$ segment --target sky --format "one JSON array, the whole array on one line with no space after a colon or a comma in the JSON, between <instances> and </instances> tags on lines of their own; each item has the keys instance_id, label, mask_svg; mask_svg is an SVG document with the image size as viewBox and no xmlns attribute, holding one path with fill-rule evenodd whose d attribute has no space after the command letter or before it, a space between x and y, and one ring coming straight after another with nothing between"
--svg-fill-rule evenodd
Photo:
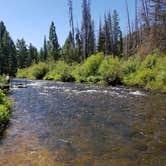
<instances>
[{"instance_id":1,"label":"sky","mask_svg":"<svg viewBox=\"0 0 166 166\"><path fill-rule=\"evenodd\" d=\"M0 18L5 24L12 38L16 42L17 38L18 39L24 38L27 44L31 43L39 49L43 45L44 35L48 38L50 23L51 25L51 21L54 21L59 42L61 46L62 46L68 34L69 30L69 20L68 11L67 0L0 0ZM97 32L98 29L99 19L103 19L105 11L111 10L111 13L115 9L119 12L120 24L121 28L124 33L127 31L127 17L125 5L125 0L91 0L91 13L95 23L95 31ZM73 4L74 22L75 26L78 24L80 27L82 17L81 14L82 10L81 5L82 0L73 0ZM132 20L134 17L134 0L128 0L129 9Z\"/></svg>"}]
</instances>

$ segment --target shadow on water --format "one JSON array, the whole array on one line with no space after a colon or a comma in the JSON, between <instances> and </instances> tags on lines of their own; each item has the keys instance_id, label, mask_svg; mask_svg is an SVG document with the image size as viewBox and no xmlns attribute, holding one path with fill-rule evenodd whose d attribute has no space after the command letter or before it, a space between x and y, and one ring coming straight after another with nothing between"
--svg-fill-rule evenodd
<instances>
[{"instance_id":1,"label":"shadow on water","mask_svg":"<svg viewBox=\"0 0 166 166\"><path fill-rule=\"evenodd\" d=\"M13 87L11 91L11 95L15 104L10 125L6 132L6 136L1 140L0 147L0 165L7 166L19 165L50 166L123 166L166 166L166 96L161 94L149 94L140 91L117 87L100 87L89 85L44 81L13 80Z\"/></svg>"}]
</instances>

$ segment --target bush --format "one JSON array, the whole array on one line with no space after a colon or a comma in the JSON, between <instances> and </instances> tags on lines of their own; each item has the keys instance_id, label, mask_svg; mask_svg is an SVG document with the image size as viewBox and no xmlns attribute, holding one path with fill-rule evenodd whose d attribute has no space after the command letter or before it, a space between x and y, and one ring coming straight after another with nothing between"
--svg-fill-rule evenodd
<instances>
[{"instance_id":1,"label":"bush","mask_svg":"<svg viewBox=\"0 0 166 166\"><path fill-rule=\"evenodd\" d=\"M35 64L28 68L24 69L19 69L16 75L17 78L22 78L37 79L41 79L45 76L48 71L48 68L46 64L44 63L38 63L40 64Z\"/></svg>"},{"instance_id":2,"label":"bush","mask_svg":"<svg viewBox=\"0 0 166 166\"><path fill-rule=\"evenodd\" d=\"M29 69L31 69L30 72L32 69L32 76L36 79L41 79L45 76L48 71L47 65L44 63L40 63L36 65L31 66L33 67Z\"/></svg>"},{"instance_id":3,"label":"bush","mask_svg":"<svg viewBox=\"0 0 166 166\"><path fill-rule=\"evenodd\" d=\"M166 92L166 57L164 56L162 57L158 57L155 68L154 69L156 74L155 81L151 82L147 84L146 88L149 89L159 90L163 92Z\"/></svg>"},{"instance_id":4,"label":"bush","mask_svg":"<svg viewBox=\"0 0 166 166\"><path fill-rule=\"evenodd\" d=\"M123 69L123 83L127 85L142 87L146 89L150 89L157 90L161 91L166 92L166 57L164 56L158 56L154 54L155 55L149 55L141 62L140 60L133 57L128 60L127 62L124 62Z\"/></svg>"},{"instance_id":5,"label":"bush","mask_svg":"<svg viewBox=\"0 0 166 166\"><path fill-rule=\"evenodd\" d=\"M88 82L87 78L91 76L97 76L98 74L98 69L100 65L104 58L104 57L103 53L99 53L95 55L91 55L82 65L78 65L76 68L73 72L74 73L72 73L77 82Z\"/></svg>"},{"instance_id":6,"label":"bush","mask_svg":"<svg viewBox=\"0 0 166 166\"><path fill-rule=\"evenodd\" d=\"M130 84L130 85L134 85L140 87L146 87L147 84L156 80L155 79L156 74L154 70L146 69L141 69L143 70L139 70L135 75L132 75L130 82L129 80Z\"/></svg>"},{"instance_id":7,"label":"bush","mask_svg":"<svg viewBox=\"0 0 166 166\"><path fill-rule=\"evenodd\" d=\"M141 63L140 57L138 56L134 56L132 57L131 57L126 61L123 62L122 73L122 82L127 85L128 85L132 77L135 77L136 70L137 72L140 67Z\"/></svg>"},{"instance_id":8,"label":"bush","mask_svg":"<svg viewBox=\"0 0 166 166\"><path fill-rule=\"evenodd\" d=\"M0 90L0 134L1 134L7 124L9 120L9 109L11 106L11 102L7 99L6 95L1 91L3 90Z\"/></svg>"},{"instance_id":9,"label":"bush","mask_svg":"<svg viewBox=\"0 0 166 166\"><path fill-rule=\"evenodd\" d=\"M101 81L102 79L102 77L100 76L89 76L88 78L87 76L87 80L86 78L87 82L92 83L97 83Z\"/></svg>"},{"instance_id":10,"label":"bush","mask_svg":"<svg viewBox=\"0 0 166 166\"><path fill-rule=\"evenodd\" d=\"M152 69L156 66L157 62L157 59L160 58L156 55L148 55L142 63L141 65L141 69Z\"/></svg>"},{"instance_id":11,"label":"bush","mask_svg":"<svg viewBox=\"0 0 166 166\"><path fill-rule=\"evenodd\" d=\"M46 80L54 80L67 82L68 81L74 81L74 79L72 75L71 75L73 68L73 67L68 65L68 64L63 61L59 61L56 63L51 65L50 69L51 69L44 78Z\"/></svg>"},{"instance_id":12,"label":"bush","mask_svg":"<svg viewBox=\"0 0 166 166\"><path fill-rule=\"evenodd\" d=\"M101 64L99 69L98 72L102 77L104 81L105 81L109 84L113 85L118 84L122 83L121 82L122 71L121 64L118 58L114 58L110 56L106 56L108 57L105 57Z\"/></svg>"}]
</instances>

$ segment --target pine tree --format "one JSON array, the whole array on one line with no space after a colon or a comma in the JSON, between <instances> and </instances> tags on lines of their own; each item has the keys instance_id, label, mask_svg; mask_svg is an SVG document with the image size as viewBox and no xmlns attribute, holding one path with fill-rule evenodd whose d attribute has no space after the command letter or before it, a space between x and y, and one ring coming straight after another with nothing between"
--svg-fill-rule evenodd
<instances>
[{"instance_id":1,"label":"pine tree","mask_svg":"<svg viewBox=\"0 0 166 166\"><path fill-rule=\"evenodd\" d=\"M44 52L42 47L39 52L39 58L42 62L44 59Z\"/></svg>"},{"instance_id":2,"label":"pine tree","mask_svg":"<svg viewBox=\"0 0 166 166\"><path fill-rule=\"evenodd\" d=\"M75 50L75 47L73 47L73 37L72 32L69 32L69 34L67 38L63 47L63 51L62 49L63 53L63 59L68 63L72 63L73 61L77 61Z\"/></svg>"},{"instance_id":3,"label":"pine tree","mask_svg":"<svg viewBox=\"0 0 166 166\"><path fill-rule=\"evenodd\" d=\"M29 66L28 53L27 47L24 39L19 39L21 40L17 40L16 46L17 52L17 59L18 67L21 68L27 68L25 67Z\"/></svg>"},{"instance_id":4,"label":"pine tree","mask_svg":"<svg viewBox=\"0 0 166 166\"><path fill-rule=\"evenodd\" d=\"M60 46L58 42L57 34L56 33L56 29L54 23L55 22L52 22L50 27L49 36L49 40L48 44L49 42L49 48L48 46L49 50L49 53L50 57L54 59L55 60L59 59L60 55Z\"/></svg>"},{"instance_id":5,"label":"pine tree","mask_svg":"<svg viewBox=\"0 0 166 166\"><path fill-rule=\"evenodd\" d=\"M112 23L113 25L112 20L112 19L110 11L109 11L108 16L107 20L108 18L108 22L110 37L109 42L110 40L109 47L109 54L113 54L113 34L114 36L113 32L113 28Z\"/></svg>"},{"instance_id":6,"label":"pine tree","mask_svg":"<svg viewBox=\"0 0 166 166\"><path fill-rule=\"evenodd\" d=\"M44 38L43 51L43 61L46 61L48 57L47 43L46 36Z\"/></svg>"},{"instance_id":7,"label":"pine tree","mask_svg":"<svg viewBox=\"0 0 166 166\"><path fill-rule=\"evenodd\" d=\"M94 46L95 48L94 44L95 42L94 27L93 22L91 18L91 17L90 0L83 0L82 3L82 18L81 35L82 51L82 55L83 59L86 59L90 54L94 53Z\"/></svg>"},{"instance_id":8,"label":"pine tree","mask_svg":"<svg viewBox=\"0 0 166 166\"><path fill-rule=\"evenodd\" d=\"M103 52L104 54L105 50L105 36L103 28L101 21L101 19L99 23L99 28L98 41L98 49L97 47L98 51L99 52Z\"/></svg>"},{"instance_id":9,"label":"pine tree","mask_svg":"<svg viewBox=\"0 0 166 166\"><path fill-rule=\"evenodd\" d=\"M76 46L75 45L75 40L74 39L75 35L74 26L73 13L73 7L72 0L68 0L69 14L69 24L71 28L72 40L72 47Z\"/></svg>"},{"instance_id":10,"label":"pine tree","mask_svg":"<svg viewBox=\"0 0 166 166\"><path fill-rule=\"evenodd\" d=\"M82 50L81 36L80 29L79 31L78 25L76 29L76 34L75 38L76 42L75 51L76 51L76 55L78 58L78 62L79 62L83 61Z\"/></svg>"},{"instance_id":11,"label":"pine tree","mask_svg":"<svg viewBox=\"0 0 166 166\"><path fill-rule=\"evenodd\" d=\"M122 38L121 36L122 36L121 32L122 33L120 29L119 22L119 18L118 14L116 10L114 10L113 13L113 55L118 56L119 56L118 45L119 41L123 39Z\"/></svg>"},{"instance_id":12,"label":"pine tree","mask_svg":"<svg viewBox=\"0 0 166 166\"><path fill-rule=\"evenodd\" d=\"M14 43L10 37L9 33L7 31L5 26L3 22L1 20L0 25L0 74L4 74L15 75L15 74L17 70L17 64L16 55L16 51Z\"/></svg>"},{"instance_id":13,"label":"pine tree","mask_svg":"<svg viewBox=\"0 0 166 166\"><path fill-rule=\"evenodd\" d=\"M109 55L111 51L111 37L110 26L108 20L108 18L105 13L104 20L104 27L103 27L105 38L104 50L104 54Z\"/></svg>"},{"instance_id":14,"label":"pine tree","mask_svg":"<svg viewBox=\"0 0 166 166\"><path fill-rule=\"evenodd\" d=\"M35 47L30 43L28 51L28 66L29 66L33 63L38 63L38 61L39 61L37 48Z\"/></svg>"},{"instance_id":15,"label":"pine tree","mask_svg":"<svg viewBox=\"0 0 166 166\"><path fill-rule=\"evenodd\" d=\"M88 48L89 52L88 50L89 55L90 55L96 52L96 48L95 37L94 26L94 22L92 19L91 22L89 29L89 33L88 37L89 36Z\"/></svg>"}]
</instances>

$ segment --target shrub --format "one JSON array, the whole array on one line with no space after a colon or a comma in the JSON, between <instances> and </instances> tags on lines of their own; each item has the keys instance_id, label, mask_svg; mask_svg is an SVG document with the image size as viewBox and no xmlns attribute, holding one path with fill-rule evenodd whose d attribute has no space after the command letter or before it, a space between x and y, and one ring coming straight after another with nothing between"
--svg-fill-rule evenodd
<instances>
[{"instance_id":1,"label":"shrub","mask_svg":"<svg viewBox=\"0 0 166 166\"><path fill-rule=\"evenodd\" d=\"M126 61L123 62L123 73L124 75L128 75L133 73L137 71L139 69L141 62L140 57L136 56L132 56L134 57L131 57Z\"/></svg>"},{"instance_id":2,"label":"shrub","mask_svg":"<svg viewBox=\"0 0 166 166\"><path fill-rule=\"evenodd\" d=\"M54 80L67 82L68 81L74 81L74 79L72 75L71 75L73 68L73 67L68 65L68 64L63 61L59 61L56 63L51 65L53 66L49 69L51 69L44 78L46 80Z\"/></svg>"},{"instance_id":3,"label":"shrub","mask_svg":"<svg viewBox=\"0 0 166 166\"><path fill-rule=\"evenodd\" d=\"M32 78L33 77L36 79L41 79L45 76L48 71L47 65L44 63L41 63L33 65L31 68L29 68L32 74Z\"/></svg>"},{"instance_id":4,"label":"shrub","mask_svg":"<svg viewBox=\"0 0 166 166\"><path fill-rule=\"evenodd\" d=\"M135 77L136 70L137 72L140 67L141 63L140 57L138 56L132 56L134 57L130 57L127 61L123 61L122 74L122 82L127 85L130 84L130 81L132 77Z\"/></svg>"},{"instance_id":5,"label":"shrub","mask_svg":"<svg viewBox=\"0 0 166 166\"><path fill-rule=\"evenodd\" d=\"M166 57L164 56L162 57L158 57L155 68L154 69L156 73L155 81L148 83L149 84L145 87L149 89L159 90L163 92L166 92Z\"/></svg>"},{"instance_id":6,"label":"shrub","mask_svg":"<svg viewBox=\"0 0 166 166\"><path fill-rule=\"evenodd\" d=\"M34 64L28 68L24 69L19 69L16 75L17 78L22 78L37 79L41 79L45 76L48 71L48 68L46 64L44 63L40 63L38 64Z\"/></svg>"},{"instance_id":7,"label":"shrub","mask_svg":"<svg viewBox=\"0 0 166 166\"><path fill-rule=\"evenodd\" d=\"M87 82L92 83L97 83L101 81L102 79L102 77L100 76L89 76L88 78L87 76L87 80L86 78Z\"/></svg>"},{"instance_id":8,"label":"shrub","mask_svg":"<svg viewBox=\"0 0 166 166\"><path fill-rule=\"evenodd\" d=\"M141 69L152 69L156 66L157 62L158 56L154 54L155 55L148 55L142 63L141 65Z\"/></svg>"},{"instance_id":9,"label":"shrub","mask_svg":"<svg viewBox=\"0 0 166 166\"><path fill-rule=\"evenodd\" d=\"M2 90L0 90L0 134L1 134L9 120L9 109L11 106L11 101L8 99L7 98L5 94L4 94Z\"/></svg>"},{"instance_id":10,"label":"shrub","mask_svg":"<svg viewBox=\"0 0 166 166\"><path fill-rule=\"evenodd\" d=\"M0 103L0 135L1 133L4 129L9 120L9 112L6 106L5 105L1 105Z\"/></svg>"},{"instance_id":11,"label":"shrub","mask_svg":"<svg viewBox=\"0 0 166 166\"><path fill-rule=\"evenodd\" d=\"M140 87L144 87L149 83L155 81L155 78L156 74L154 70L148 69L141 69L143 70L139 70L136 74L132 76L130 82L129 80L130 84L131 85L135 85Z\"/></svg>"},{"instance_id":12,"label":"shrub","mask_svg":"<svg viewBox=\"0 0 166 166\"><path fill-rule=\"evenodd\" d=\"M103 53L99 53L95 55L91 55L82 65L78 65L74 71L72 72L74 73L72 73L77 82L85 82L89 81L86 79L90 76L97 76L98 74L98 69L100 65L104 58L104 57Z\"/></svg>"},{"instance_id":13,"label":"shrub","mask_svg":"<svg viewBox=\"0 0 166 166\"><path fill-rule=\"evenodd\" d=\"M121 74L122 71L121 64L118 58L114 58L110 56L106 56L108 57L105 57L101 64L99 69L98 71L101 76L102 76L103 80L107 82L108 84L112 84L112 85L116 84L120 84L121 82L121 76L122 72Z\"/></svg>"}]
</instances>

